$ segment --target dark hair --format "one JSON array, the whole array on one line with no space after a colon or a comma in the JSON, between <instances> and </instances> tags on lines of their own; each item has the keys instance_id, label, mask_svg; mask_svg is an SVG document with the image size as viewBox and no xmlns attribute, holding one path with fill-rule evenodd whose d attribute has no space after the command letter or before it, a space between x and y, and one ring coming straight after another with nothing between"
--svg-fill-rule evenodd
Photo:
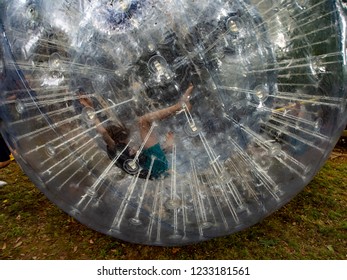
<instances>
[{"instance_id":1,"label":"dark hair","mask_svg":"<svg viewBox=\"0 0 347 280\"><path fill-rule=\"evenodd\" d=\"M122 125L116 125L112 124L108 126L107 125L106 130L110 137L114 140L116 144L126 142L129 136L129 130L125 127Z\"/></svg>"},{"instance_id":2,"label":"dark hair","mask_svg":"<svg viewBox=\"0 0 347 280\"><path fill-rule=\"evenodd\" d=\"M81 94L85 94L86 92L83 87L79 86L79 88L78 86L75 92L76 94L80 95Z\"/></svg>"}]
</instances>

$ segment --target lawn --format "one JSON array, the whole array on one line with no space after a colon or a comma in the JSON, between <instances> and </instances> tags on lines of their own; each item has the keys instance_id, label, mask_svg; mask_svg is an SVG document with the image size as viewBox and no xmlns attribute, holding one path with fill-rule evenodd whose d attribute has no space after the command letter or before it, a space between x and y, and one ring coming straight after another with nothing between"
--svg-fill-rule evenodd
<instances>
[{"instance_id":1,"label":"lawn","mask_svg":"<svg viewBox=\"0 0 347 280\"><path fill-rule=\"evenodd\" d=\"M116 259L120 260L151 259L155 260L164 259L176 260L193 259L197 260L201 259L284 259L343 260L347 259L347 147L344 142L335 148L328 161L307 187L286 205L256 225L238 233L192 245L181 247L160 247L131 244L96 232L82 225L59 209L37 190L17 164L13 162L7 167L0 170L0 179L9 183L0 188L0 259L45 259L78 259Z\"/></svg>"}]
</instances>

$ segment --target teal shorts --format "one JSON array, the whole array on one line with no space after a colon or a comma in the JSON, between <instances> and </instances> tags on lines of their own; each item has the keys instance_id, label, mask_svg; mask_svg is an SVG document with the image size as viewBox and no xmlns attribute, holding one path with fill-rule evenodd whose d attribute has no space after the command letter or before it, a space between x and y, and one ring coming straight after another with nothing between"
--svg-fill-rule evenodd
<instances>
[{"instance_id":1,"label":"teal shorts","mask_svg":"<svg viewBox=\"0 0 347 280\"><path fill-rule=\"evenodd\" d=\"M169 167L167 159L165 154L159 143L156 144L148 148L143 150L141 154L145 156L145 160L142 165L142 168L147 170L149 171L151 166L152 158L153 156L154 160L151 172L151 178L157 179L168 174L167 172Z\"/></svg>"}]
</instances>

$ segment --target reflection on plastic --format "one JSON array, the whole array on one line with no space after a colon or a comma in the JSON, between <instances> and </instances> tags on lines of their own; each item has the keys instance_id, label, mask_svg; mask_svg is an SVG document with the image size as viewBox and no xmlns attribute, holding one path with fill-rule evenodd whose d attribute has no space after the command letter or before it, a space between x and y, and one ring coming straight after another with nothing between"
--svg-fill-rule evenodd
<instances>
[{"instance_id":1,"label":"reflection on plastic","mask_svg":"<svg viewBox=\"0 0 347 280\"><path fill-rule=\"evenodd\" d=\"M0 104L3 136L15 151L16 160L40 190L58 206L81 222L96 230L130 242L160 245L183 245L233 233L254 224L286 203L308 183L323 164L337 140L346 122L346 31L345 4L341 1L308 0L304 1L213 0L127 1L86 0L58 1L33 0L9 1L1 1L1 79Z\"/></svg>"}]
</instances>

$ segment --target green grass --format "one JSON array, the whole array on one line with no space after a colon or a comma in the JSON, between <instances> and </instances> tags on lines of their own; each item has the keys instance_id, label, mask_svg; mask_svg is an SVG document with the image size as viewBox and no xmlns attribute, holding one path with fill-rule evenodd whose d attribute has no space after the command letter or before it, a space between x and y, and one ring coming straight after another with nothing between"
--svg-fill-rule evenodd
<instances>
[{"instance_id":1,"label":"green grass","mask_svg":"<svg viewBox=\"0 0 347 280\"><path fill-rule=\"evenodd\" d=\"M192 245L181 247L159 247L131 244L96 232L82 225L59 209L43 196L23 173L16 163L12 163L6 168L0 170L0 180L6 180L9 184L0 188L0 259L124 259L128 260L141 259L199 259L313 259L317 260L326 259L347 259L347 187L346 183L347 165L347 148L340 148L337 152L339 156L331 158L305 189L286 205L256 225L250 228L238 233Z\"/></svg>"}]
</instances>

